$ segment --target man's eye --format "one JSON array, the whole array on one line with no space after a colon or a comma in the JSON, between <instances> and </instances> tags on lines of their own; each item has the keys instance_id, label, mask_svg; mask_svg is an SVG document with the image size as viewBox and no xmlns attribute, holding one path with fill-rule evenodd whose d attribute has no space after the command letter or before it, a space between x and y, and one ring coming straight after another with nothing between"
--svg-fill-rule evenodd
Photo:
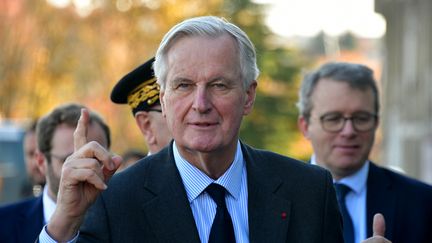
<instances>
[{"instance_id":1,"label":"man's eye","mask_svg":"<svg viewBox=\"0 0 432 243\"><path fill-rule=\"evenodd\" d=\"M352 118L354 121L359 122L368 122L372 119L371 118L370 116L356 116Z\"/></svg>"},{"instance_id":2,"label":"man's eye","mask_svg":"<svg viewBox=\"0 0 432 243\"><path fill-rule=\"evenodd\" d=\"M176 88L179 89L186 89L190 87L191 85L188 83L179 83Z\"/></svg>"},{"instance_id":3,"label":"man's eye","mask_svg":"<svg viewBox=\"0 0 432 243\"><path fill-rule=\"evenodd\" d=\"M227 86L223 83L214 83L212 86L219 89L225 89Z\"/></svg>"},{"instance_id":4,"label":"man's eye","mask_svg":"<svg viewBox=\"0 0 432 243\"><path fill-rule=\"evenodd\" d=\"M341 118L341 116L333 115L329 116L326 116L322 119L329 122L336 122L340 120Z\"/></svg>"}]
</instances>

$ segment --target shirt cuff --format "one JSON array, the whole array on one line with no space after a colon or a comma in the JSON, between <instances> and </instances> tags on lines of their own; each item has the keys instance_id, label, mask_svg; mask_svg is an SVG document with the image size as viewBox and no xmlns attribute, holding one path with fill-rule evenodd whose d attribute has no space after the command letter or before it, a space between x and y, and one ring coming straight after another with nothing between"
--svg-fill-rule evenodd
<instances>
[{"instance_id":1,"label":"shirt cuff","mask_svg":"<svg viewBox=\"0 0 432 243\"><path fill-rule=\"evenodd\" d=\"M57 243L57 241L53 239L52 238L48 233L47 230L47 225L45 225L41 231L38 238L39 239L39 243ZM68 243L73 243L77 242L79 234L79 230L77 233L71 240L65 242Z\"/></svg>"}]
</instances>

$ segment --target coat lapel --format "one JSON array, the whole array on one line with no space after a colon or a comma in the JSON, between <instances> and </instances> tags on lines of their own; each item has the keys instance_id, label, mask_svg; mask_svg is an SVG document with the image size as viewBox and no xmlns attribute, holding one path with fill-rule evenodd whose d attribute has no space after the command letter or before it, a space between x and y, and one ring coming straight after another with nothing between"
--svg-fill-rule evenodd
<instances>
[{"instance_id":1,"label":"coat lapel","mask_svg":"<svg viewBox=\"0 0 432 243\"><path fill-rule=\"evenodd\" d=\"M145 193L151 193L155 198L143 204L143 210L144 216L158 240L162 242L200 242L199 236L193 216L180 175L175 165L172 149L172 144L168 150L161 151L159 158L151 169L149 176L146 180L144 187Z\"/></svg>"},{"instance_id":2,"label":"coat lapel","mask_svg":"<svg viewBox=\"0 0 432 243\"><path fill-rule=\"evenodd\" d=\"M392 238L394 226L394 218L396 206L396 195L392 186L391 180L385 172L380 168L372 163L370 163L367 185L367 200L366 204L367 218L367 236L369 237L373 235L372 229L373 217L376 213L380 213L384 215L385 220L386 224L386 230L385 234L387 238Z\"/></svg>"},{"instance_id":3,"label":"coat lapel","mask_svg":"<svg viewBox=\"0 0 432 243\"><path fill-rule=\"evenodd\" d=\"M250 242L283 242L286 240L288 227L289 227L291 202L277 195L278 190L282 185L282 180L275 178L261 166L259 164L263 162L258 155L245 145L243 145L242 148L246 163L247 168L248 190L248 203L249 225L249 236Z\"/></svg>"}]
</instances>

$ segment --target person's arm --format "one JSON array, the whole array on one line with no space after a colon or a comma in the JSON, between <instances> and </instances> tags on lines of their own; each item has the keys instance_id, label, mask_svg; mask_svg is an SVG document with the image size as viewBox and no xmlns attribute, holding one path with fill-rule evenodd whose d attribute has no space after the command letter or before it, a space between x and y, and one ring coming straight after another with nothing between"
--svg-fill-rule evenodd
<instances>
[{"instance_id":1,"label":"person's arm","mask_svg":"<svg viewBox=\"0 0 432 243\"><path fill-rule=\"evenodd\" d=\"M74 152L66 161L63 166L58 195L56 209L50 221L46 227L47 232L52 239L62 242L68 242L78 234L78 230L84 218L86 211L96 199L102 190L107 189L106 182L109 180L121 163L121 157L117 156L113 156L104 148L96 142L91 142L87 143L87 129L89 121L89 114L87 110L83 109L74 134Z\"/></svg>"},{"instance_id":2,"label":"person's arm","mask_svg":"<svg viewBox=\"0 0 432 243\"><path fill-rule=\"evenodd\" d=\"M42 229L36 242L41 243L57 243L57 241L52 238L47 232L46 228L46 224ZM75 237L65 243L73 243L77 242L77 241L79 234L79 232Z\"/></svg>"}]
</instances>

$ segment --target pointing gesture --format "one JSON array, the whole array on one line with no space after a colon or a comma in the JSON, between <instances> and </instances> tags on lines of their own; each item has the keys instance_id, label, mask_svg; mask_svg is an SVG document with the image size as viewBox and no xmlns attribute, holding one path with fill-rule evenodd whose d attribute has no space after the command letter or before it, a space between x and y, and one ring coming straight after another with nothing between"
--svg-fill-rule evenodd
<instances>
[{"instance_id":1,"label":"pointing gesture","mask_svg":"<svg viewBox=\"0 0 432 243\"><path fill-rule=\"evenodd\" d=\"M102 182L108 181L117 169L121 163L121 158L117 156L111 158L109 152L104 149L100 144L92 144L97 147L93 150L85 150L86 153L84 155L91 158L92 157L98 159L98 161L103 163L102 165L103 173L103 177L100 177L102 183L96 183L95 186L100 189L106 189L106 185ZM80 118L77 124L76 129L74 133L74 152L77 152L88 143L87 138L88 128L90 120L89 119L89 111L86 109L82 109Z\"/></svg>"},{"instance_id":2,"label":"pointing gesture","mask_svg":"<svg viewBox=\"0 0 432 243\"><path fill-rule=\"evenodd\" d=\"M76 152L77 151L87 143L87 136L89 121L89 113L87 109L82 109L81 111L81 115L74 133L74 152Z\"/></svg>"},{"instance_id":3,"label":"pointing gesture","mask_svg":"<svg viewBox=\"0 0 432 243\"><path fill-rule=\"evenodd\" d=\"M66 241L72 239L77 232L87 210L96 199L102 190L107 188L106 183L111 177L120 165L122 160L120 156L112 156L107 148L95 141L89 141L89 135L96 124L90 122L90 115L88 109L82 109L73 137L74 147L74 153L68 157L63 165L57 201L57 207L47 227L48 233L55 239L59 241Z\"/></svg>"}]
</instances>

